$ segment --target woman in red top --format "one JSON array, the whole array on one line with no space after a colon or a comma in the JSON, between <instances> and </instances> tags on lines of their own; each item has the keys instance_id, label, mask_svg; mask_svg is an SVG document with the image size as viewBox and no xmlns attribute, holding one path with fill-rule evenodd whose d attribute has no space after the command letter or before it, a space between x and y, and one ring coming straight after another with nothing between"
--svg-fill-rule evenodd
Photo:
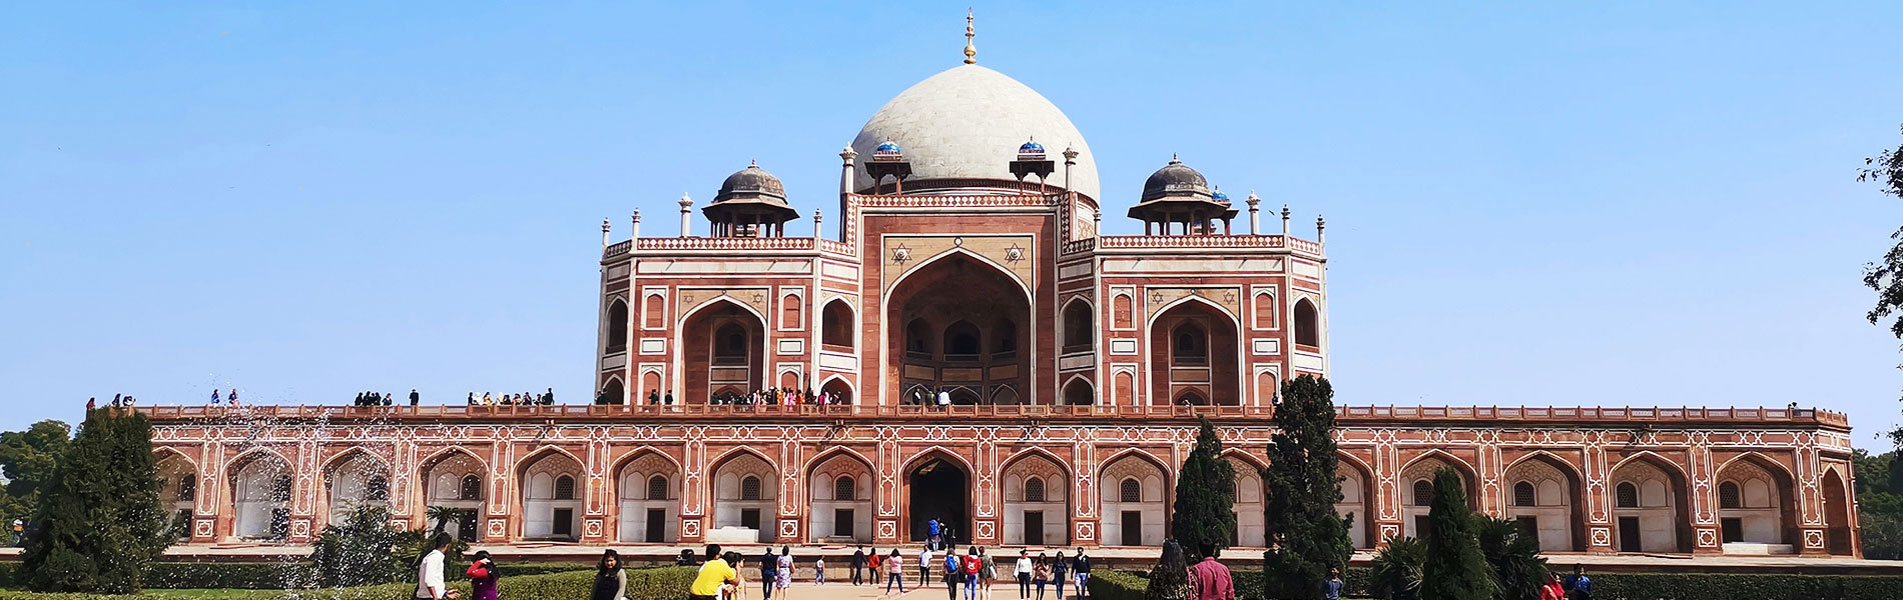
<instances>
[{"instance_id":1,"label":"woman in red top","mask_svg":"<svg viewBox=\"0 0 1903 600\"><path fill-rule=\"evenodd\" d=\"M466 569L466 573L471 579L473 595L473 600L498 600L498 587L499 571L486 550L475 552L471 566Z\"/></svg>"},{"instance_id":2,"label":"woman in red top","mask_svg":"<svg viewBox=\"0 0 1903 600\"><path fill-rule=\"evenodd\" d=\"M1566 595L1563 587L1559 579L1550 573L1549 574L1546 583L1542 586L1541 591L1540 600L1565 600Z\"/></svg>"}]
</instances>

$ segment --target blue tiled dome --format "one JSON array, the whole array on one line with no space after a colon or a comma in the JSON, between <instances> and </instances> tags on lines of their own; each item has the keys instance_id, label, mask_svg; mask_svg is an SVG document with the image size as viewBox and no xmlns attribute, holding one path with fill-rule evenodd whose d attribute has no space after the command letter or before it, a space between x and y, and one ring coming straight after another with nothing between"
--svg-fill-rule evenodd
<instances>
[{"instance_id":1,"label":"blue tiled dome","mask_svg":"<svg viewBox=\"0 0 1903 600\"><path fill-rule=\"evenodd\" d=\"M877 146L874 153L877 154L898 154L902 152L901 147L891 140L887 140Z\"/></svg>"},{"instance_id":2,"label":"blue tiled dome","mask_svg":"<svg viewBox=\"0 0 1903 600\"><path fill-rule=\"evenodd\" d=\"M1034 141L1028 141L1020 147L1018 151L1021 154L1041 154L1045 152L1044 146Z\"/></svg>"},{"instance_id":3,"label":"blue tiled dome","mask_svg":"<svg viewBox=\"0 0 1903 600\"><path fill-rule=\"evenodd\" d=\"M1221 192L1218 187L1212 194L1213 198L1218 201L1223 202L1229 202L1229 197L1225 193Z\"/></svg>"}]
</instances>

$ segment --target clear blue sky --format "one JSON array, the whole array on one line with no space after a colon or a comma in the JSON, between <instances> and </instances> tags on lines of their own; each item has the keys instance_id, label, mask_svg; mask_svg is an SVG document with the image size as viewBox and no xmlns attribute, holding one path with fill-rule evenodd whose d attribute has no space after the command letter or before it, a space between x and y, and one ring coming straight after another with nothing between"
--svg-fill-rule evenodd
<instances>
[{"instance_id":1,"label":"clear blue sky","mask_svg":"<svg viewBox=\"0 0 1903 600\"><path fill-rule=\"evenodd\" d=\"M650 236L675 233L674 202L684 191L701 200L751 158L782 177L801 212L835 205L837 152L887 98L960 59L965 3L468 5L464 3L171 5L47 2L0 8L0 375L4 429L44 418L76 419L85 398L127 392L153 403L201 403L210 389L238 385L250 402L345 403L359 390L423 391L427 403L460 400L466 392L555 389L567 402L590 393L600 219L610 217L623 237L630 210L643 208ZM1306 237L1318 212L1328 216L1333 373L1341 402L1352 404L1817 406L1851 413L1860 446L1898 421L1898 342L1861 319L1873 296L1858 285L1860 266L1884 251L1903 205L1852 179L1861 158L1903 141L1903 80L1888 70L1903 4L1872 2L1808 8L1724 3L1553 9L1521 3L1363 7L1089 3L977 5L980 60L1052 98L1090 139L1111 215L1132 203L1143 178L1176 152L1237 198L1254 188L1273 206L1290 203ZM1111 234L1139 230L1120 218L1105 222Z\"/></svg>"}]
</instances>

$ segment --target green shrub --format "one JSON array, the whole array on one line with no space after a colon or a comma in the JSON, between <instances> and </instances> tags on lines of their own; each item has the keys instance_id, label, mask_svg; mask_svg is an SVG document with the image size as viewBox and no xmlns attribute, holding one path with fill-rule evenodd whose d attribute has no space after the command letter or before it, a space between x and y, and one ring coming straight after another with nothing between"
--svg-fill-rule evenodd
<instances>
[{"instance_id":1,"label":"green shrub","mask_svg":"<svg viewBox=\"0 0 1903 600\"><path fill-rule=\"evenodd\" d=\"M1118 571L1098 570L1092 572L1087 584L1088 597L1098 600L1142 600L1149 584L1146 578Z\"/></svg>"},{"instance_id":2,"label":"green shrub","mask_svg":"<svg viewBox=\"0 0 1903 600\"><path fill-rule=\"evenodd\" d=\"M405 582L367 586L305 590L262 589L209 596L194 590L154 590L135 594L116 596L89 594L50 594L0 590L0 600L188 600L213 597L217 600L408 600L415 589L414 583ZM499 596L509 600L574 600L588 597L593 585L593 568L586 571L517 576L504 575L499 582ZM692 566L627 570L627 600L683 600L698 570ZM471 592L468 581L458 573L450 575L450 588L461 592L468 599Z\"/></svg>"}]
</instances>

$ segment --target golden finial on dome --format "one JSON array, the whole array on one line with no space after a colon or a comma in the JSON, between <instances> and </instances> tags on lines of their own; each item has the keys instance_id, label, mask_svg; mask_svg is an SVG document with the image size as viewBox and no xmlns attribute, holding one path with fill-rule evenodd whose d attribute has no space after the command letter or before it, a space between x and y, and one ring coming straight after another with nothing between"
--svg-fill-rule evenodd
<instances>
[{"instance_id":1,"label":"golden finial on dome","mask_svg":"<svg viewBox=\"0 0 1903 600\"><path fill-rule=\"evenodd\" d=\"M967 45L964 50L965 59L963 64L976 64L975 56L976 52L973 38L975 37L973 25L973 11L968 7L967 26L965 36L967 39Z\"/></svg>"}]
</instances>

